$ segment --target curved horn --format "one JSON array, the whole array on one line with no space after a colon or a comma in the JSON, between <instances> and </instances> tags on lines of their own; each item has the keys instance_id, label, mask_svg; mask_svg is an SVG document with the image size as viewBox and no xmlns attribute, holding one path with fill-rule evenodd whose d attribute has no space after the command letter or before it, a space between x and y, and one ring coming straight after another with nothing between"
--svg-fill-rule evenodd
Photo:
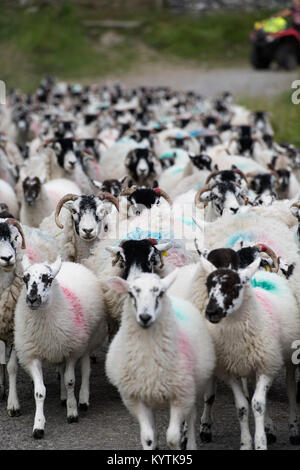
<instances>
[{"instance_id":1,"label":"curved horn","mask_svg":"<svg viewBox=\"0 0 300 470\"><path fill-rule=\"evenodd\" d=\"M261 252L265 252L272 260L274 264L274 269L273 267L272 272L277 273L279 270L279 260L276 254L271 248L264 244L260 243L259 243L255 245L259 250Z\"/></svg>"},{"instance_id":2,"label":"curved horn","mask_svg":"<svg viewBox=\"0 0 300 470\"><path fill-rule=\"evenodd\" d=\"M212 178L216 176L222 172L222 170L217 170L219 171L214 171L210 174L206 180L205 184L207 185L210 181Z\"/></svg>"},{"instance_id":3,"label":"curved horn","mask_svg":"<svg viewBox=\"0 0 300 470\"><path fill-rule=\"evenodd\" d=\"M137 149L133 149L129 151L125 159L124 164L126 168L128 165L128 161L131 156L135 151Z\"/></svg>"},{"instance_id":4,"label":"curved horn","mask_svg":"<svg viewBox=\"0 0 300 470\"><path fill-rule=\"evenodd\" d=\"M70 200L75 201L79 196L72 194L67 194L58 202L55 213L55 222L57 226L61 229L63 229L63 225L60 223L59 219L59 215L62 207L64 203Z\"/></svg>"},{"instance_id":5,"label":"curved horn","mask_svg":"<svg viewBox=\"0 0 300 470\"><path fill-rule=\"evenodd\" d=\"M119 202L117 198L111 194L107 192L100 192L98 195L99 198L105 199L112 203L116 208L119 213Z\"/></svg>"},{"instance_id":6,"label":"curved horn","mask_svg":"<svg viewBox=\"0 0 300 470\"><path fill-rule=\"evenodd\" d=\"M128 188L124 190L120 193L120 196L129 196L135 192L136 188L132 187L134 188Z\"/></svg>"},{"instance_id":7,"label":"curved horn","mask_svg":"<svg viewBox=\"0 0 300 470\"><path fill-rule=\"evenodd\" d=\"M6 223L10 224L16 227L18 230L22 238L22 244L21 248L24 249L26 248L25 237L23 230L20 224L17 220L12 218L8 218L7 220L6 218Z\"/></svg>"},{"instance_id":8,"label":"curved horn","mask_svg":"<svg viewBox=\"0 0 300 470\"><path fill-rule=\"evenodd\" d=\"M154 190L159 196L164 198L169 204L171 207L173 204L173 202L169 195L163 190L159 188L154 188Z\"/></svg>"},{"instance_id":9,"label":"curved horn","mask_svg":"<svg viewBox=\"0 0 300 470\"><path fill-rule=\"evenodd\" d=\"M290 206L290 208L295 207L300 208L300 201L298 201L294 203Z\"/></svg>"},{"instance_id":10,"label":"curved horn","mask_svg":"<svg viewBox=\"0 0 300 470\"><path fill-rule=\"evenodd\" d=\"M212 189L212 187L210 185L206 184L196 193L195 197L194 202L197 208L198 207L199 207L200 200L203 193Z\"/></svg>"}]
</instances>

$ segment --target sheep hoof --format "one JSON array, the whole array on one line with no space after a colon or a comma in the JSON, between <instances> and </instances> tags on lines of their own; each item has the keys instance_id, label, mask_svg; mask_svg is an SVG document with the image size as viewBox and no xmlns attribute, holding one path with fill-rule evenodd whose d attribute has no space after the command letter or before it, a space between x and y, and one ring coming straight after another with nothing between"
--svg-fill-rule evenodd
<instances>
[{"instance_id":1,"label":"sheep hoof","mask_svg":"<svg viewBox=\"0 0 300 470\"><path fill-rule=\"evenodd\" d=\"M201 442L205 443L209 443L212 442L212 433L210 432L200 432L200 436Z\"/></svg>"},{"instance_id":2,"label":"sheep hoof","mask_svg":"<svg viewBox=\"0 0 300 470\"><path fill-rule=\"evenodd\" d=\"M267 440L267 444L270 445L271 445L275 443L276 443L277 439L276 435L275 435L272 433L266 433Z\"/></svg>"},{"instance_id":3,"label":"sheep hoof","mask_svg":"<svg viewBox=\"0 0 300 470\"><path fill-rule=\"evenodd\" d=\"M295 435L297 436L290 436L290 443L293 445L300 445L300 435Z\"/></svg>"},{"instance_id":4,"label":"sheep hoof","mask_svg":"<svg viewBox=\"0 0 300 470\"><path fill-rule=\"evenodd\" d=\"M7 412L9 417L18 417L22 414L21 413L20 409L8 409Z\"/></svg>"},{"instance_id":5,"label":"sheep hoof","mask_svg":"<svg viewBox=\"0 0 300 470\"><path fill-rule=\"evenodd\" d=\"M33 437L36 439L42 439L44 436L44 430L42 429L34 429L33 432Z\"/></svg>"},{"instance_id":6,"label":"sheep hoof","mask_svg":"<svg viewBox=\"0 0 300 470\"><path fill-rule=\"evenodd\" d=\"M82 411L86 411L84 412L88 411L88 407L89 407L87 403L80 403L79 406L79 410Z\"/></svg>"},{"instance_id":7,"label":"sheep hoof","mask_svg":"<svg viewBox=\"0 0 300 470\"><path fill-rule=\"evenodd\" d=\"M187 448L187 437L184 437L181 441L180 446L181 450L186 450Z\"/></svg>"},{"instance_id":8,"label":"sheep hoof","mask_svg":"<svg viewBox=\"0 0 300 470\"><path fill-rule=\"evenodd\" d=\"M300 382L298 382L297 385L297 393L296 397L297 403L300 403Z\"/></svg>"},{"instance_id":9,"label":"sheep hoof","mask_svg":"<svg viewBox=\"0 0 300 470\"><path fill-rule=\"evenodd\" d=\"M62 407L66 407L67 400L66 399L62 399L64 400L61 400L61 405Z\"/></svg>"},{"instance_id":10,"label":"sheep hoof","mask_svg":"<svg viewBox=\"0 0 300 470\"><path fill-rule=\"evenodd\" d=\"M78 416L68 416L67 419L67 421L69 424L78 422Z\"/></svg>"}]
</instances>

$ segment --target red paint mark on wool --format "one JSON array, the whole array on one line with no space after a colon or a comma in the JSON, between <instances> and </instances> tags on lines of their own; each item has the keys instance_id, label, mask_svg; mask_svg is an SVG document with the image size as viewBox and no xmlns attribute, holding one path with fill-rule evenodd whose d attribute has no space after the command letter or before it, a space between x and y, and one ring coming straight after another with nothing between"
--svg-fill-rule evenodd
<instances>
[{"instance_id":1,"label":"red paint mark on wool","mask_svg":"<svg viewBox=\"0 0 300 470\"><path fill-rule=\"evenodd\" d=\"M67 288L62 286L62 288L63 292L69 303L72 309L72 311L75 315L75 321L76 325L80 328L85 328L86 324L81 303L78 297L71 291Z\"/></svg>"},{"instance_id":2,"label":"red paint mark on wool","mask_svg":"<svg viewBox=\"0 0 300 470\"><path fill-rule=\"evenodd\" d=\"M98 180L100 180L102 176L102 172L101 172L99 164L96 161L92 160L90 162L91 164L94 168L95 174Z\"/></svg>"}]
</instances>

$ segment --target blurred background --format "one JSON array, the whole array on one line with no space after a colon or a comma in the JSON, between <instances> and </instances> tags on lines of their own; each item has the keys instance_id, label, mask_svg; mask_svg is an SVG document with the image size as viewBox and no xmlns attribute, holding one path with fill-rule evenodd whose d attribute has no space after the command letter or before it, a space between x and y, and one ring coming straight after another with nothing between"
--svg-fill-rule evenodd
<instances>
[{"instance_id":1,"label":"blurred background","mask_svg":"<svg viewBox=\"0 0 300 470\"><path fill-rule=\"evenodd\" d=\"M178 89L196 89L209 97L223 90L231 90L237 97L239 102L253 109L264 109L270 112L277 136L277 140L300 144L300 107L291 103L291 83L299 77L299 68L293 71L281 71L273 67L265 71L255 71L250 63L250 35L255 22L269 17L292 3L287 1L273 0L76 0L72 1L52 0L2 0L0 20L0 46L1 66L0 79L5 81L7 88L18 88L28 93L33 92L44 75L51 75L63 80L84 83L120 81L128 86L145 85L169 85Z\"/></svg>"}]
</instances>

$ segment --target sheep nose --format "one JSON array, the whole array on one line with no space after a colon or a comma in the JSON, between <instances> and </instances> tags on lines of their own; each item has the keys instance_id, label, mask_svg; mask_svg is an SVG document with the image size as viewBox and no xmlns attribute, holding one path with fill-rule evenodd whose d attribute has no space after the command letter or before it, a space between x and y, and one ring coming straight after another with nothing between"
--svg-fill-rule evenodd
<instances>
[{"instance_id":1,"label":"sheep nose","mask_svg":"<svg viewBox=\"0 0 300 470\"><path fill-rule=\"evenodd\" d=\"M230 209L234 215L235 214L238 212L238 208L230 208Z\"/></svg>"},{"instance_id":2,"label":"sheep nose","mask_svg":"<svg viewBox=\"0 0 300 470\"><path fill-rule=\"evenodd\" d=\"M88 234L88 236L92 234L93 230L93 228L89 229L83 228L83 233L84 231L87 236Z\"/></svg>"},{"instance_id":3,"label":"sheep nose","mask_svg":"<svg viewBox=\"0 0 300 470\"><path fill-rule=\"evenodd\" d=\"M148 314L143 314L139 315L139 318L141 322L143 327L146 327L148 324L151 318L152 317Z\"/></svg>"},{"instance_id":4,"label":"sheep nose","mask_svg":"<svg viewBox=\"0 0 300 470\"><path fill-rule=\"evenodd\" d=\"M224 316L223 313L222 309L215 305L215 302L211 303L209 303L206 309L206 318L212 323L219 323L220 321L223 317Z\"/></svg>"}]
</instances>

